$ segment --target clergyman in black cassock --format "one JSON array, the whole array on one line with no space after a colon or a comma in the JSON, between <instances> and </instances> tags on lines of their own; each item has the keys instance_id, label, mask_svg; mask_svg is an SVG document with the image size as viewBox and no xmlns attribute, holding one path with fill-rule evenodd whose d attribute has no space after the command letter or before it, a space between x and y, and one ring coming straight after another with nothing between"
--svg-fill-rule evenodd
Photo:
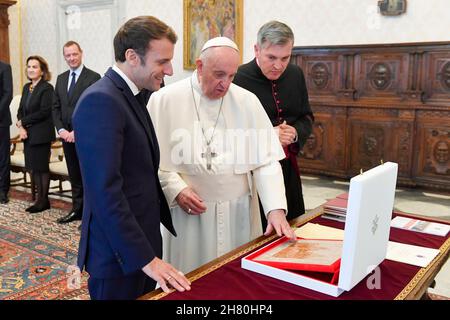
<instances>
[{"instance_id":1,"label":"clergyman in black cassock","mask_svg":"<svg viewBox=\"0 0 450 320\"><path fill-rule=\"evenodd\" d=\"M300 176L297 161L297 156L311 133L314 119L310 106L306 84L303 72L299 66L290 63L290 59L294 41L292 30L285 24L275 21L271 21L262 26L258 33L258 42L255 46L255 58L248 63L240 66L234 79L234 83L254 93L259 99L274 126L279 130L280 139L286 154L286 158L280 161L284 176L288 210L287 220L297 217L305 212ZM262 219L264 228L266 219ZM286 134L282 133L286 127Z\"/></svg>"}]
</instances>

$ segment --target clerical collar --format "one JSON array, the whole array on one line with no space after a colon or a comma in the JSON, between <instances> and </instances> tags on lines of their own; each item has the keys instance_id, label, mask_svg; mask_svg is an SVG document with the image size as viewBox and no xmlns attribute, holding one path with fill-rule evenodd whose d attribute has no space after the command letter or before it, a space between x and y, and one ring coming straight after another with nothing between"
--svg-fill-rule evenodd
<instances>
[{"instance_id":1,"label":"clerical collar","mask_svg":"<svg viewBox=\"0 0 450 320\"><path fill-rule=\"evenodd\" d=\"M114 64L112 68L126 83L132 92L135 97L140 91L138 88L119 67L115 64Z\"/></svg>"}]
</instances>

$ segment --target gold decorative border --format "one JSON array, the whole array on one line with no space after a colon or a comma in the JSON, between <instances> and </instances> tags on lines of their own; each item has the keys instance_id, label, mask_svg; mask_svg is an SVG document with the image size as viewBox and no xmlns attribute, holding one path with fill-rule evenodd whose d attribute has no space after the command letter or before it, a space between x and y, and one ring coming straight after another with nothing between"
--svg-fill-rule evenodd
<instances>
[{"instance_id":1,"label":"gold decorative border","mask_svg":"<svg viewBox=\"0 0 450 320\"><path fill-rule=\"evenodd\" d=\"M426 268L421 268L417 274L414 277L405 287L395 298L394 300L403 300L407 298L413 291L424 277L428 275L428 273L436 267L436 265L440 263L443 257L447 254L450 247L450 238L448 238L440 248L439 247L440 252Z\"/></svg>"},{"instance_id":2,"label":"gold decorative border","mask_svg":"<svg viewBox=\"0 0 450 320\"><path fill-rule=\"evenodd\" d=\"M259 241L254 244L250 246L240 250L223 260L217 263L215 263L210 267L201 272L197 273L188 278L191 283L218 269L228 263L234 260L239 257L244 255L265 244L275 239L278 236L275 234L267 238L265 237ZM317 208L304 215L305 217L300 216L292 225L293 227L297 227L300 225L310 221L311 220L322 214L322 210L317 210ZM176 290L172 290L170 293L162 292L148 299L149 300L158 300L174 292Z\"/></svg>"},{"instance_id":3,"label":"gold decorative border","mask_svg":"<svg viewBox=\"0 0 450 320\"><path fill-rule=\"evenodd\" d=\"M450 248L450 238L445 241L443 245L439 248L440 252L426 268L421 268L417 274L414 277L394 299L395 300L403 300L410 297L409 296L417 287L423 279L426 276L440 263L443 258L448 252ZM188 279L192 282L191 283L216 270L235 259L246 254L276 238L276 234L267 238L264 238L252 245L236 252L222 261L215 263L211 266L203 271L195 274ZM303 216L305 217L300 216L292 225L293 227L297 227L313 219L322 214L322 206L312 210ZM168 293L162 292L148 299L149 300L158 300L174 292L175 290Z\"/></svg>"}]
</instances>

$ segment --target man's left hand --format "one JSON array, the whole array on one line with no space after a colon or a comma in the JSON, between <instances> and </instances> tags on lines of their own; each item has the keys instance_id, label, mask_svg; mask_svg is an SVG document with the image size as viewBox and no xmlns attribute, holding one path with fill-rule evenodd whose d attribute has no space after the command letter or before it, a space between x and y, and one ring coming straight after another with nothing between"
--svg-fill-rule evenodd
<instances>
[{"instance_id":1,"label":"man's left hand","mask_svg":"<svg viewBox=\"0 0 450 320\"><path fill-rule=\"evenodd\" d=\"M297 132L295 128L291 126L286 124L285 120L283 123L276 127L276 128L278 132L279 140L283 147L287 146L291 144L296 140L297 136Z\"/></svg>"},{"instance_id":2,"label":"man's left hand","mask_svg":"<svg viewBox=\"0 0 450 320\"><path fill-rule=\"evenodd\" d=\"M70 143L74 143L75 141L74 131L73 131L69 132L69 133L67 137L66 142Z\"/></svg>"},{"instance_id":3,"label":"man's left hand","mask_svg":"<svg viewBox=\"0 0 450 320\"><path fill-rule=\"evenodd\" d=\"M286 218L284 210L279 209L269 212L268 217L268 223L266 231L263 235L268 236L275 230L276 234L281 237L282 235L286 236L289 240L295 240L296 236L293 230L290 226Z\"/></svg>"}]
</instances>

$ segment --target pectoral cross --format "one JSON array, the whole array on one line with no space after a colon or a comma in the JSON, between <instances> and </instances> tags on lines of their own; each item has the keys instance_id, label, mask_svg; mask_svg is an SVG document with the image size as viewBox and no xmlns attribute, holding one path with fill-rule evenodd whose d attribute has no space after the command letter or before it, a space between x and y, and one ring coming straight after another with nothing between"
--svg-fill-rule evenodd
<instances>
[{"instance_id":1,"label":"pectoral cross","mask_svg":"<svg viewBox=\"0 0 450 320\"><path fill-rule=\"evenodd\" d=\"M211 170L212 160L213 157L217 157L218 156L217 153L213 152L212 151L210 146L208 144L206 151L206 152L201 154L202 158L206 158L207 162L207 170Z\"/></svg>"}]
</instances>

